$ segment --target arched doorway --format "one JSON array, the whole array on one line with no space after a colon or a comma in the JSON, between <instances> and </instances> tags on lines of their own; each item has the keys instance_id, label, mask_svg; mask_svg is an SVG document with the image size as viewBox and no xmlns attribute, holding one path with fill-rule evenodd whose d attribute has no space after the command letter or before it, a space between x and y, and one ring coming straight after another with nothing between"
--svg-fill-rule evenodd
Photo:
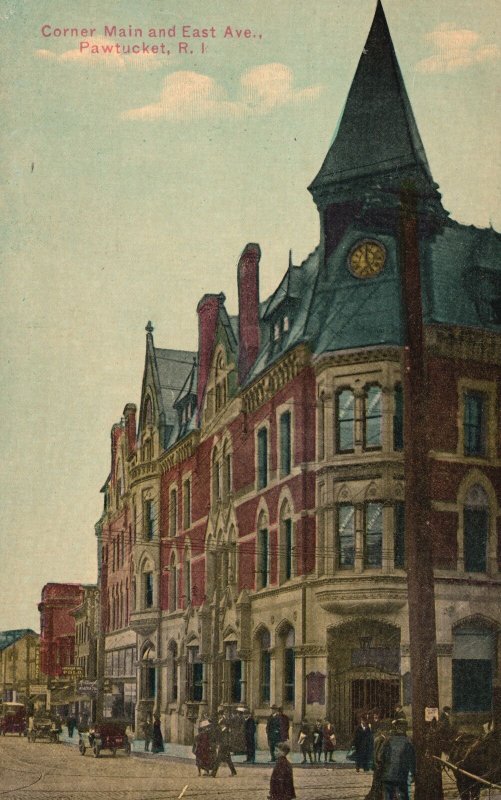
<instances>
[{"instance_id":1,"label":"arched doorway","mask_svg":"<svg viewBox=\"0 0 501 800\"><path fill-rule=\"evenodd\" d=\"M384 622L360 619L328 630L328 675L329 679L328 714L335 727L336 733L341 741L350 742L357 721L361 715L376 711L383 718L392 716L396 704L400 702L400 629Z\"/></svg>"}]
</instances>

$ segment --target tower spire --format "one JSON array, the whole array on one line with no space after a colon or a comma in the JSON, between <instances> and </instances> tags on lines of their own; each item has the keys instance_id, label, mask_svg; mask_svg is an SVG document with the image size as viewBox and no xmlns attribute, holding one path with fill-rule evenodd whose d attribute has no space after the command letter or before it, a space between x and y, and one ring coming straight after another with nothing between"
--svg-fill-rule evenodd
<instances>
[{"instance_id":1,"label":"tower spire","mask_svg":"<svg viewBox=\"0 0 501 800\"><path fill-rule=\"evenodd\" d=\"M309 188L318 207L324 207L330 203L359 199L372 188L398 190L404 182L412 181L419 193L440 197L433 179L402 77L381 2L378 0L374 18L360 59L334 139L318 174Z\"/></svg>"}]
</instances>

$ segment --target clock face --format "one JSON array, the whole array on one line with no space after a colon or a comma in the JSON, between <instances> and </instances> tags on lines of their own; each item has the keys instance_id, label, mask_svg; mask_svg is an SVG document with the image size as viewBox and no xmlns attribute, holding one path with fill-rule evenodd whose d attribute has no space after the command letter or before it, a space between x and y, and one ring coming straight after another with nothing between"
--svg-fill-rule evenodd
<instances>
[{"instance_id":1,"label":"clock face","mask_svg":"<svg viewBox=\"0 0 501 800\"><path fill-rule=\"evenodd\" d=\"M348 258L348 266L351 272L355 277L362 278L369 278L378 275L382 270L385 264L386 258L386 250L382 244L373 240L364 240L356 245L351 251Z\"/></svg>"}]
</instances>

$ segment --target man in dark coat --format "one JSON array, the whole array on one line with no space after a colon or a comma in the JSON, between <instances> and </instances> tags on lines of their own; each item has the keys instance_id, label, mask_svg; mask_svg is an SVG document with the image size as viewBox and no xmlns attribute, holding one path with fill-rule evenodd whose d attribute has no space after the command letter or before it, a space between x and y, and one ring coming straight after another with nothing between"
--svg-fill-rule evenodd
<instances>
[{"instance_id":1,"label":"man in dark coat","mask_svg":"<svg viewBox=\"0 0 501 800\"><path fill-rule=\"evenodd\" d=\"M283 708L279 706L278 713L280 720L280 741L288 741L289 737L290 720L287 715L283 712Z\"/></svg>"},{"instance_id":2,"label":"man in dark coat","mask_svg":"<svg viewBox=\"0 0 501 800\"><path fill-rule=\"evenodd\" d=\"M294 800L296 796L294 787L292 767L286 756L290 751L289 746L284 742L280 742L277 747L279 756L273 769L270 781L270 791L269 800Z\"/></svg>"},{"instance_id":3,"label":"man in dark coat","mask_svg":"<svg viewBox=\"0 0 501 800\"><path fill-rule=\"evenodd\" d=\"M361 768L368 773L372 762L373 752L373 737L371 729L366 717L362 717L359 724L355 730L353 741L353 746L355 750L355 755L356 771L359 772Z\"/></svg>"},{"instance_id":4,"label":"man in dark coat","mask_svg":"<svg viewBox=\"0 0 501 800\"><path fill-rule=\"evenodd\" d=\"M382 780L384 788L384 800L391 800L396 796L403 800L409 800L408 789L408 778L414 779L416 764L414 747L406 735L407 724L405 720L395 720L393 724L393 728L390 736L383 746L381 755Z\"/></svg>"},{"instance_id":5,"label":"man in dark coat","mask_svg":"<svg viewBox=\"0 0 501 800\"><path fill-rule=\"evenodd\" d=\"M152 732L152 744L151 753L157 753L164 752L164 745L163 736L161 730L160 716L156 715L155 714Z\"/></svg>"},{"instance_id":6,"label":"man in dark coat","mask_svg":"<svg viewBox=\"0 0 501 800\"><path fill-rule=\"evenodd\" d=\"M225 717L223 715L219 720L215 732L217 744L217 754L213 768L211 773L212 777L216 777L218 769L221 763L226 763L230 769L231 777L237 774L231 758L231 733Z\"/></svg>"},{"instance_id":7,"label":"man in dark coat","mask_svg":"<svg viewBox=\"0 0 501 800\"><path fill-rule=\"evenodd\" d=\"M273 763L276 759L275 754L275 749L281 741L282 729L282 725L277 706L274 705L271 707L272 713L268 719L266 728L268 743L270 751L270 759Z\"/></svg>"},{"instance_id":8,"label":"man in dark coat","mask_svg":"<svg viewBox=\"0 0 501 800\"><path fill-rule=\"evenodd\" d=\"M244 728L246 751L246 761L250 763L255 763L256 743L256 723L252 712L249 712L244 721Z\"/></svg>"}]
</instances>

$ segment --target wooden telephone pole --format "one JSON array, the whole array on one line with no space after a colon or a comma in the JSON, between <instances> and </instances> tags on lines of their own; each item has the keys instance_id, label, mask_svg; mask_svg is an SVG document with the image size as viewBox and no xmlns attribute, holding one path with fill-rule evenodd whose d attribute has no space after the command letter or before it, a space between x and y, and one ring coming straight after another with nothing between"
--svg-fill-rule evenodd
<instances>
[{"instance_id":1,"label":"wooden telephone pole","mask_svg":"<svg viewBox=\"0 0 501 800\"><path fill-rule=\"evenodd\" d=\"M420 224L415 191L410 186L401 192L401 251L403 302L406 319L403 384L404 398L405 507L405 514L412 699L412 728L417 761L415 800L443 800L441 772L427 755L427 709L439 709L432 536L429 515L430 506L428 474L428 430L426 365L420 267Z\"/></svg>"}]
</instances>

